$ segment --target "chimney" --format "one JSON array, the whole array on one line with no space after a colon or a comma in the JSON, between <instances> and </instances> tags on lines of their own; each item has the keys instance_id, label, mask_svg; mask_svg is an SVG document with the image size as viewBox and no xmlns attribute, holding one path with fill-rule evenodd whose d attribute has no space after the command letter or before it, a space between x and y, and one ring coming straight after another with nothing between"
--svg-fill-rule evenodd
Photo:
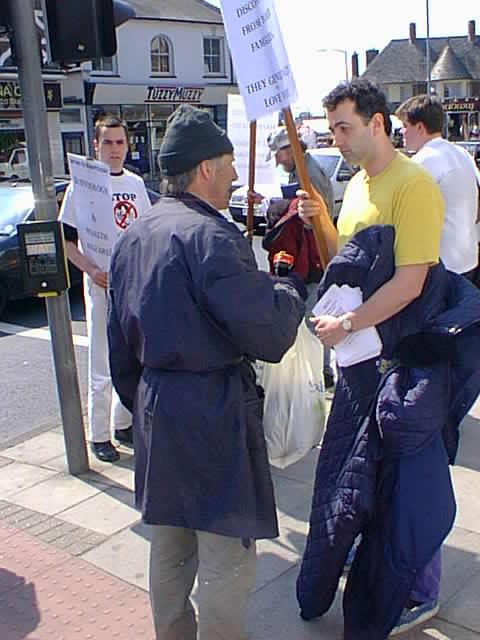
<instances>
[{"instance_id":1,"label":"chimney","mask_svg":"<svg viewBox=\"0 0 480 640\"><path fill-rule=\"evenodd\" d=\"M368 67L373 60L375 59L379 52L377 49L370 49L366 51L366 66Z\"/></svg>"},{"instance_id":2,"label":"chimney","mask_svg":"<svg viewBox=\"0 0 480 640\"><path fill-rule=\"evenodd\" d=\"M474 43L476 39L475 26L475 20L470 20L468 23L468 38L469 42Z\"/></svg>"},{"instance_id":3,"label":"chimney","mask_svg":"<svg viewBox=\"0 0 480 640\"><path fill-rule=\"evenodd\" d=\"M416 44L416 25L413 21L409 26L409 40L411 44Z\"/></svg>"},{"instance_id":4,"label":"chimney","mask_svg":"<svg viewBox=\"0 0 480 640\"><path fill-rule=\"evenodd\" d=\"M359 76L358 54L357 52L356 52L355 51L352 55L351 59L352 79L354 78L358 78Z\"/></svg>"}]
</instances>

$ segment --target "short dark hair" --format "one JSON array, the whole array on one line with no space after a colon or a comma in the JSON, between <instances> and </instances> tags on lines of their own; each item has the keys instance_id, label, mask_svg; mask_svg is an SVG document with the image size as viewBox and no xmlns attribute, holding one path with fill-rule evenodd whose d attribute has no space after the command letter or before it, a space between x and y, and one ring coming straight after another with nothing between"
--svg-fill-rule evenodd
<instances>
[{"instance_id":1,"label":"short dark hair","mask_svg":"<svg viewBox=\"0 0 480 640\"><path fill-rule=\"evenodd\" d=\"M429 134L442 133L444 125L444 121L445 117L441 101L438 97L423 94L409 98L396 109L395 115L401 119L406 119L409 123L414 125L421 122Z\"/></svg>"},{"instance_id":2,"label":"short dark hair","mask_svg":"<svg viewBox=\"0 0 480 640\"><path fill-rule=\"evenodd\" d=\"M120 127L124 130L127 142L128 144L128 129L126 123L113 115L104 115L98 119L95 123L95 128L94 137L97 142L100 140L102 129L107 128L116 128Z\"/></svg>"},{"instance_id":3,"label":"short dark hair","mask_svg":"<svg viewBox=\"0 0 480 640\"><path fill-rule=\"evenodd\" d=\"M385 94L372 82L365 79L356 78L350 82L340 84L336 87L324 98L323 103L324 108L328 111L332 111L336 109L339 104L347 100L352 101L359 116L367 123L368 123L375 114L379 113L383 116L385 132L389 137L392 129L392 124L390 118L390 112Z\"/></svg>"}]
</instances>

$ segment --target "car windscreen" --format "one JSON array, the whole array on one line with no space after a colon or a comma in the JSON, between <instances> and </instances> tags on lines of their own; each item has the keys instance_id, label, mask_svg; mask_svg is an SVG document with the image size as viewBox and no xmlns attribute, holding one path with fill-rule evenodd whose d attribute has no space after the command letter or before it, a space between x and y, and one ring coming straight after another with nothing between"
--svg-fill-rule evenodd
<instances>
[{"instance_id":1,"label":"car windscreen","mask_svg":"<svg viewBox=\"0 0 480 640\"><path fill-rule=\"evenodd\" d=\"M33 207L33 196L31 191L26 189L5 188L0 188L0 236L10 235L16 231L16 225L26 220Z\"/></svg>"},{"instance_id":2,"label":"car windscreen","mask_svg":"<svg viewBox=\"0 0 480 640\"><path fill-rule=\"evenodd\" d=\"M311 154L315 161L320 165L322 169L328 177L332 177L339 160L339 157L335 155L317 154Z\"/></svg>"}]
</instances>

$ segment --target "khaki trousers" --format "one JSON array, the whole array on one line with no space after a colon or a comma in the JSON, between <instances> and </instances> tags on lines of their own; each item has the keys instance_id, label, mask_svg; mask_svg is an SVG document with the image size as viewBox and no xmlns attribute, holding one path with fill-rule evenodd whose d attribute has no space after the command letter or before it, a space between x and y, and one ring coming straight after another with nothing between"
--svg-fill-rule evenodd
<instances>
[{"instance_id":1,"label":"khaki trousers","mask_svg":"<svg viewBox=\"0 0 480 640\"><path fill-rule=\"evenodd\" d=\"M255 541L251 541L250 546L247 550L241 540L204 532L168 526L153 526L150 559L150 597L157 640L197 640L197 619L189 597L198 571L198 601L199 605L198 640L246 640L247 636L244 630L244 621L248 597L255 583L255 572L256 558Z\"/></svg>"}]
</instances>

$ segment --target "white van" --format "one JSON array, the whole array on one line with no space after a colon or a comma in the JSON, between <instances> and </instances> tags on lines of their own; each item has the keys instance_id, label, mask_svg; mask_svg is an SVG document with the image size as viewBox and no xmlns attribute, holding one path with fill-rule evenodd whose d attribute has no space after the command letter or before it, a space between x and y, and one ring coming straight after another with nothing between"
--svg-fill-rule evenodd
<instances>
[{"instance_id":1,"label":"white van","mask_svg":"<svg viewBox=\"0 0 480 640\"><path fill-rule=\"evenodd\" d=\"M28 161L28 155L26 147L20 146L12 149L6 162L0 162L0 177L11 178L26 178L30 177L30 173Z\"/></svg>"}]
</instances>

